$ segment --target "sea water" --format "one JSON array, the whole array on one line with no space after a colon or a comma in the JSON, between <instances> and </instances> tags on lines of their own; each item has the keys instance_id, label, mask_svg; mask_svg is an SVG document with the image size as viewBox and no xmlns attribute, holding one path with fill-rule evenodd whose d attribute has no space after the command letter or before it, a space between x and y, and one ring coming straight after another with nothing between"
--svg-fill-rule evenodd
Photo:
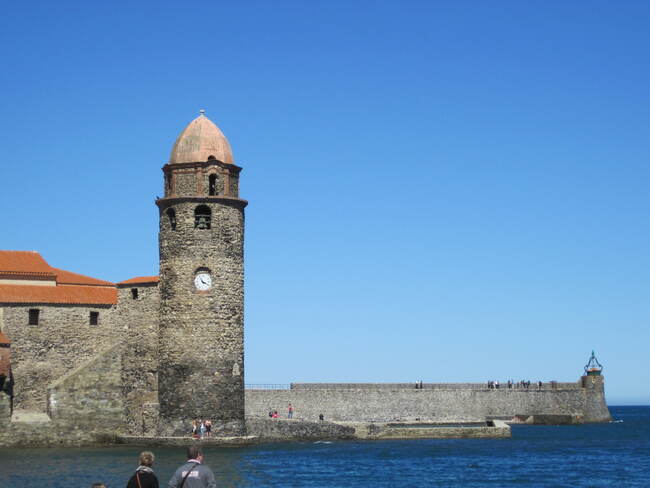
<instances>
[{"instance_id":1,"label":"sea water","mask_svg":"<svg viewBox=\"0 0 650 488\"><path fill-rule=\"evenodd\" d=\"M215 472L218 487L514 487L650 487L650 407L611 407L614 422L579 426L513 426L512 438L488 440L465 439L388 441L346 441L267 444L243 448L205 448L205 461ZM21 488L39 487L88 488L93 482L102 481L109 488L124 487L136 466L139 447L113 447L85 449L0 449L0 487ZM165 488L174 470L184 459L183 448L157 448L154 469Z\"/></svg>"}]
</instances>

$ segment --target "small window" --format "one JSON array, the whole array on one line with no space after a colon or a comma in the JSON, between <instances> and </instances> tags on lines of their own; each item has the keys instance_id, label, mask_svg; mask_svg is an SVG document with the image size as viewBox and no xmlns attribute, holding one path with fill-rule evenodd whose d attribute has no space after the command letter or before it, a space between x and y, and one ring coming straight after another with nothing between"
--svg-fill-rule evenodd
<instances>
[{"instance_id":1,"label":"small window","mask_svg":"<svg viewBox=\"0 0 650 488\"><path fill-rule=\"evenodd\" d=\"M205 205L201 205L195 208L195 229L206 230L211 228L211 211L209 207Z\"/></svg>"},{"instance_id":2,"label":"small window","mask_svg":"<svg viewBox=\"0 0 650 488\"><path fill-rule=\"evenodd\" d=\"M208 156L207 160L210 161L216 160L216 157L213 155L209 155L211 156Z\"/></svg>"},{"instance_id":3,"label":"small window","mask_svg":"<svg viewBox=\"0 0 650 488\"><path fill-rule=\"evenodd\" d=\"M168 217L171 230L176 230L176 224L177 226L175 211L174 209L168 209L167 211L167 215Z\"/></svg>"},{"instance_id":4,"label":"small window","mask_svg":"<svg viewBox=\"0 0 650 488\"><path fill-rule=\"evenodd\" d=\"M89 320L89 324L94 326L98 325L99 319L99 312L91 311L90 314Z\"/></svg>"},{"instance_id":5,"label":"small window","mask_svg":"<svg viewBox=\"0 0 650 488\"><path fill-rule=\"evenodd\" d=\"M217 195L217 184L216 186L217 180L217 175L212 173L209 177L209 195L212 196Z\"/></svg>"},{"instance_id":6,"label":"small window","mask_svg":"<svg viewBox=\"0 0 650 488\"><path fill-rule=\"evenodd\" d=\"M131 289L132 299L138 299L138 290L137 288L133 288Z\"/></svg>"},{"instance_id":7,"label":"small window","mask_svg":"<svg viewBox=\"0 0 650 488\"><path fill-rule=\"evenodd\" d=\"M31 325L39 325L39 320L40 310L38 309L29 309L29 319L28 324Z\"/></svg>"}]
</instances>

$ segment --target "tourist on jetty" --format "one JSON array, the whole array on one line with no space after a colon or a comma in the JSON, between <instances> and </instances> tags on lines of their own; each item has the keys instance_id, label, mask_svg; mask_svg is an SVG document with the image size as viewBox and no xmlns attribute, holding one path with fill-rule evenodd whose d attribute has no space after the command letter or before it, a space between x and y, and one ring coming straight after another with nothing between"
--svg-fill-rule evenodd
<instances>
[{"instance_id":1,"label":"tourist on jetty","mask_svg":"<svg viewBox=\"0 0 650 488\"><path fill-rule=\"evenodd\" d=\"M216 488L217 486L213 472L209 467L203 464L204 457L201 449L194 445L187 448L187 462L178 468L169 482L169 488Z\"/></svg>"},{"instance_id":2,"label":"tourist on jetty","mask_svg":"<svg viewBox=\"0 0 650 488\"><path fill-rule=\"evenodd\" d=\"M291 403L289 403L288 408L287 418L290 419L292 419L293 418L294 408Z\"/></svg>"},{"instance_id":3,"label":"tourist on jetty","mask_svg":"<svg viewBox=\"0 0 650 488\"><path fill-rule=\"evenodd\" d=\"M199 437L199 426L197 420L192 420L192 423L191 436L196 439Z\"/></svg>"},{"instance_id":4,"label":"tourist on jetty","mask_svg":"<svg viewBox=\"0 0 650 488\"><path fill-rule=\"evenodd\" d=\"M201 439L205 436L206 430L205 422L202 420L200 420L200 424L199 429L200 437Z\"/></svg>"},{"instance_id":5,"label":"tourist on jetty","mask_svg":"<svg viewBox=\"0 0 650 488\"><path fill-rule=\"evenodd\" d=\"M139 456L139 465L136 471L130 479L127 485L127 488L159 488L159 483L157 478L152 469L155 457L153 453L148 451L144 451Z\"/></svg>"},{"instance_id":6,"label":"tourist on jetty","mask_svg":"<svg viewBox=\"0 0 650 488\"><path fill-rule=\"evenodd\" d=\"M211 432L212 424L211 420L207 419L205 421L205 431L206 437L211 437Z\"/></svg>"},{"instance_id":7,"label":"tourist on jetty","mask_svg":"<svg viewBox=\"0 0 650 488\"><path fill-rule=\"evenodd\" d=\"M272 416L272 418L278 418L279 416L278 411L276 410L274 410Z\"/></svg>"},{"instance_id":8,"label":"tourist on jetty","mask_svg":"<svg viewBox=\"0 0 650 488\"><path fill-rule=\"evenodd\" d=\"M96 482L98 483L93 483L91 486L91 488L106 488L105 484L100 482Z\"/></svg>"}]
</instances>

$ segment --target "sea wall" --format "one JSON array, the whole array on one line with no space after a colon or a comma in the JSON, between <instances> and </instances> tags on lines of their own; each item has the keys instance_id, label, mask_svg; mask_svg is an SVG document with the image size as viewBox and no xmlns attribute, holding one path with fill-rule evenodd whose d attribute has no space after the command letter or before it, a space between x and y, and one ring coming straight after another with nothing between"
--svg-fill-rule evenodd
<instances>
[{"instance_id":1,"label":"sea wall","mask_svg":"<svg viewBox=\"0 0 650 488\"><path fill-rule=\"evenodd\" d=\"M367 385L355 389L353 384L339 385L330 384L327 389L315 384L311 389L304 386L285 390L246 390L246 411L249 416L268 416L269 409L278 410L281 416L286 416L287 405L291 402L295 410L294 417L306 420L317 420L321 413L326 420L339 421L388 422L399 420L414 420L441 422L450 421L480 421L486 418L509 418L519 415L559 415L572 417L579 422L596 422L610 420L609 412L605 403L603 382L601 378L589 388L582 387L582 381L577 383L545 385L540 389L533 385L528 389L489 389L483 385L470 384L456 388L416 388L412 386L408 389L377 385L373 388Z\"/></svg>"},{"instance_id":2,"label":"sea wall","mask_svg":"<svg viewBox=\"0 0 650 488\"><path fill-rule=\"evenodd\" d=\"M585 420L592 422L605 422L611 420L611 415L606 403L604 387L604 376L583 376L581 379L581 385L586 397L585 404Z\"/></svg>"},{"instance_id":3,"label":"sea wall","mask_svg":"<svg viewBox=\"0 0 650 488\"><path fill-rule=\"evenodd\" d=\"M246 421L247 433L257 437L260 442L306 441L340 439L356 439L355 428L334 423L329 422L292 420L261 418L256 418L248 417Z\"/></svg>"}]
</instances>

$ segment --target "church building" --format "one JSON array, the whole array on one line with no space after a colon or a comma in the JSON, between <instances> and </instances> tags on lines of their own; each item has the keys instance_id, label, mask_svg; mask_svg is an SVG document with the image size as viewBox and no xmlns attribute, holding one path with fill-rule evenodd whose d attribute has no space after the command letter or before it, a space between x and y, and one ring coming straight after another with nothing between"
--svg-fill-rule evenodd
<instances>
[{"instance_id":1,"label":"church building","mask_svg":"<svg viewBox=\"0 0 650 488\"><path fill-rule=\"evenodd\" d=\"M239 175L242 168L235 164L229 143L219 128L201 112L181 133L173 146L169 162L162 167L164 196L155 202L159 209L160 276L136 277L114 283L53 267L36 251L0 251L0 375L4 376L5 392L11 382L14 411L50 412L53 408L51 386L115 346L120 349L121 393L126 430L140 433L144 425L159 424L167 435L186 433L189 418L211 418L217 433L238 434L244 433L243 263L244 209L248 202L239 198Z\"/></svg>"}]
</instances>

